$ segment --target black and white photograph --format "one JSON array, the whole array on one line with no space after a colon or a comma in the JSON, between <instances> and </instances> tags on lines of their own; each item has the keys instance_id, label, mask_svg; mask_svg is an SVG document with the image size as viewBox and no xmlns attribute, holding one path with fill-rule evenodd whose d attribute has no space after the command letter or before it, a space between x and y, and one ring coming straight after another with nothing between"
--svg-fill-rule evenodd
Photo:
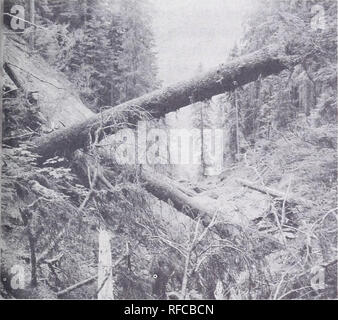
<instances>
[{"instance_id":1,"label":"black and white photograph","mask_svg":"<svg viewBox=\"0 0 338 320\"><path fill-rule=\"evenodd\" d=\"M337 0L1 0L1 137L0 300L130 300L120 313L135 319L158 318L162 315L214 315L217 300L337 300L337 213ZM165 310L155 306L158 300L169 301Z\"/></svg>"}]
</instances>

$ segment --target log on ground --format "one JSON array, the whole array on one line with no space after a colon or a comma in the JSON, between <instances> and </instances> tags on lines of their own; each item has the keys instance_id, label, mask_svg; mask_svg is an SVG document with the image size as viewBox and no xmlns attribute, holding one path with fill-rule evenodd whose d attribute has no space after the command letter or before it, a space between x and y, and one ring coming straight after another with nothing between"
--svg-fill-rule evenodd
<instances>
[{"instance_id":1,"label":"log on ground","mask_svg":"<svg viewBox=\"0 0 338 320\"><path fill-rule=\"evenodd\" d=\"M115 124L123 123L133 126L144 116L144 112L137 112L141 110L147 112L151 117L159 118L170 112L176 111L178 109L196 102L205 100L222 93L231 91L235 89L258 79L266 77L270 75L276 74L297 64L300 60L299 56L295 55L287 55L284 48L271 46L241 57L226 64L222 64L215 69L185 82L180 82L175 85L156 91L126 102L115 107L111 107L99 114L97 114L84 121L72 126L37 139L33 141L35 151L42 156L41 160L58 155L64 155L86 146L89 142L89 138L90 134L95 132L101 127L105 128L105 134L114 134L118 129Z\"/></svg>"}]
</instances>

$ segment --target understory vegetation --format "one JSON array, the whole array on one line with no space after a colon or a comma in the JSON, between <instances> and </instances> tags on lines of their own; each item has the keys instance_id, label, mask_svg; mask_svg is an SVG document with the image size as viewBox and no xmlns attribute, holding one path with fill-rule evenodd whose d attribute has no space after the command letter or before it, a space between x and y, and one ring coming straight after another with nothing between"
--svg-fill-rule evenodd
<instances>
[{"instance_id":1,"label":"understory vegetation","mask_svg":"<svg viewBox=\"0 0 338 320\"><path fill-rule=\"evenodd\" d=\"M1 210L1 271L0 294L3 298L97 299L98 234L101 229L110 231L112 248L114 295L116 299L337 299L337 94L336 1L259 0L257 10L246 19L246 31L229 56L229 61L273 43L289 44L291 52L296 47L304 48L304 60L294 68L253 82L223 95L221 106L225 116L224 128L229 141L222 174L216 177L200 177L198 184L181 180L182 189L189 190L203 204L218 207L230 214L247 217L248 223L228 222L217 209L208 226L203 225L201 216L192 219L175 209L169 201L160 201L146 190L146 183L142 179L142 166L122 166L104 156L98 141L104 130L100 127L91 138L90 145L70 155L57 155L40 163L40 156L31 151L34 138L46 135L43 126L46 121L32 92L5 84L3 98L3 136ZM36 23L46 29L27 28L19 36L28 47L29 33L35 33L35 55L39 54L51 67L64 75L74 86L68 90L78 92L84 105L96 113L159 88L151 24L151 13L148 1L123 0L118 10L108 10L110 1L60 1L38 0L36 4ZM325 11L325 28L311 28L315 12L310 13L313 5L320 5ZM24 266L24 287L12 288L13 266ZM282 197L243 186L240 181L251 181L263 189L280 190ZM135 107L134 111L141 119L150 120L148 113ZM67 292L70 287L85 280L89 281ZM115 131L129 124L116 122ZM220 227L226 238L216 232ZM6 1L7 9L14 1Z\"/></svg>"}]
</instances>

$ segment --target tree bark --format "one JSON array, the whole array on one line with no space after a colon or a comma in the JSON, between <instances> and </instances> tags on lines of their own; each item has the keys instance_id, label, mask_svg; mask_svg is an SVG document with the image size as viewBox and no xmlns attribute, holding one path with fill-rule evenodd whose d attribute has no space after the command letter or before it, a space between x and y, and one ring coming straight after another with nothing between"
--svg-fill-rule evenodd
<instances>
[{"instance_id":1,"label":"tree bark","mask_svg":"<svg viewBox=\"0 0 338 320\"><path fill-rule=\"evenodd\" d=\"M30 39L29 39L31 50L34 50L35 44L35 26L34 28L35 22L35 0L30 0L29 3L30 23L31 21L32 25L32 31L30 35Z\"/></svg>"},{"instance_id":2,"label":"tree bark","mask_svg":"<svg viewBox=\"0 0 338 320\"><path fill-rule=\"evenodd\" d=\"M178 183L172 180L164 175L153 172L148 169L142 168L140 172L140 181L145 190L159 200L166 202L180 212L192 219L200 218L203 226L208 227L212 221L214 215L218 208L214 205L212 205L213 199L207 204L200 203L195 196L199 196L196 193L183 187ZM219 215L223 218L221 223L213 225L210 229L212 231L222 238L228 237L234 229L238 229L238 227L229 222L227 224L226 213L222 211ZM77 156L77 169L80 176L86 176L87 163L91 161L86 155L79 153ZM116 175L114 171L102 168L101 173L98 178L102 185L109 189L110 187L109 179Z\"/></svg>"},{"instance_id":3,"label":"tree bark","mask_svg":"<svg viewBox=\"0 0 338 320\"><path fill-rule=\"evenodd\" d=\"M230 91L256 80L260 77L263 78L273 74L277 74L286 69L297 64L300 60L299 56L285 54L285 49L271 46L239 58L226 64L222 64L215 69L200 76L184 82L159 90L153 92L108 109L78 124L73 126L34 140L34 145L33 149L42 156L41 160L60 154L67 154L87 145L89 142L89 135L94 132L99 128L104 126L106 134L112 134L117 131L116 124L123 122L134 126L142 117L141 112L135 112L135 107L143 110L155 118L159 118L170 112L199 101L209 99L213 96Z\"/></svg>"},{"instance_id":4,"label":"tree bark","mask_svg":"<svg viewBox=\"0 0 338 320\"><path fill-rule=\"evenodd\" d=\"M206 204L199 203L195 198L180 191L170 179L162 175L143 169L140 175L145 189L159 200L164 201L171 205L180 212L193 219L200 218L203 226L208 228L218 208L210 204L214 201L210 198L210 203ZM220 216L222 217L222 222L214 225L209 229L222 238L226 238L235 230L240 227L227 222L226 216L226 212L220 212Z\"/></svg>"},{"instance_id":5,"label":"tree bark","mask_svg":"<svg viewBox=\"0 0 338 320\"><path fill-rule=\"evenodd\" d=\"M168 178L162 175L156 174L148 170L142 169L140 175L142 184L146 190L157 198L162 201L169 202L174 208L188 216L193 219L194 219L200 216L205 217L202 220L204 226L207 226L209 222L210 222L212 217L212 213L210 209L196 202L194 198L179 190L173 182ZM209 221L208 217L211 217Z\"/></svg>"},{"instance_id":6,"label":"tree bark","mask_svg":"<svg viewBox=\"0 0 338 320\"><path fill-rule=\"evenodd\" d=\"M110 241L110 237L108 232L104 230L100 230L99 237L99 253L98 276L98 300L114 300L113 289L112 266L111 248Z\"/></svg>"}]
</instances>

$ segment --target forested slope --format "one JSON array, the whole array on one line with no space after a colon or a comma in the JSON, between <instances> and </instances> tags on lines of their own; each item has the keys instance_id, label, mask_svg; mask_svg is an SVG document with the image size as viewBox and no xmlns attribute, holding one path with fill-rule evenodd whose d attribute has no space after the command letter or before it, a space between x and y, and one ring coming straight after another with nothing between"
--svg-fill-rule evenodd
<instances>
[{"instance_id":1,"label":"forested slope","mask_svg":"<svg viewBox=\"0 0 338 320\"><path fill-rule=\"evenodd\" d=\"M125 0L118 8L109 6L109 1L37 1L36 23L45 29L27 27L22 35L9 30L5 43L5 66L2 173L1 260L1 297L8 298L96 299L98 295L97 279L99 230L107 230L111 238L114 299L185 299L325 299L337 297L337 247L336 62L336 1L315 1L325 12L325 24L314 24L312 6L302 1L257 1L260 5L247 19L246 31L221 68L165 90L152 92L161 85L156 79L156 65L151 28L151 13L146 1ZM101 139L125 127L133 127L139 118L157 126L164 124L158 118L187 104L201 101L206 111L211 104L208 99L215 93L224 93L213 102L218 112L223 111L223 130L227 139L222 174L214 176L201 175L197 181L168 177L170 170L157 170L157 166L121 165L103 151L106 146ZM23 266L25 286L18 288L12 287L13 266ZM78 142L72 132L73 128L80 128L87 119L97 119L88 126ZM54 152L38 152L46 142ZM203 131L207 120L201 116L198 128ZM273 42L274 55L264 49ZM34 51L30 43L32 31L35 36ZM203 115L203 111L193 104L197 115ZM126 108L111 108L127 101ZM156 113L156 101L164 107ZM109 143L112 155L117 146ZM54 144L54 137L59 137L62 143ZM7 11L13 1L6 1Z\"/></svg>"}]
</instances>

